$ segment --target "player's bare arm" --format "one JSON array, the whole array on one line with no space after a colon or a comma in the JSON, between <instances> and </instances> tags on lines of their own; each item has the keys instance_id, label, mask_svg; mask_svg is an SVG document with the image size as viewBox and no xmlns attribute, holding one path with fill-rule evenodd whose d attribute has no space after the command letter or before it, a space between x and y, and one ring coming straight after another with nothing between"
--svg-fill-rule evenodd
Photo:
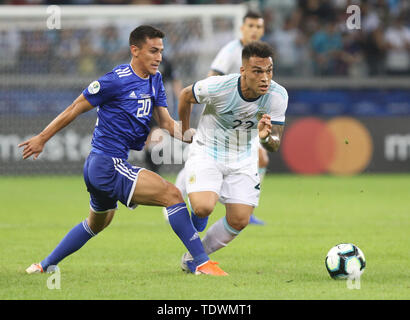
<instances>
[{"instance_id":1,"label":"player's bare arm","mask_svg":"<svg viewBox=\"0 0 410 320\"><path fill-rule=\"evenodd\" d=\"M192 108L192 104L196 104L197 102L193 94L192 89L192 85L190 85L182 90L180 94L178 107L179 119L181 120L182 124L182 131L185 136L185 132L190 129L190 116Z\"/></svg>"},{"instance_id":2,"label":"player's bare arm","mask_svg":"<svg viewBox=\"0 0 410 320\"><path fill-rule=\"evenodd\" d=\"M49 139L62 129L72 122L77 116L94 108L86 99L82 93L76 100L61 113L39 134L19 144L18 147L24 146L23 153L23 159L26 159L33 155L33 159L36 159L43 150L44 146Z\"/></svg>"},{"instance_id":3,"label":"player's bare arm","mask_svg":"<svg viewBox=\"0 0 410 320\"><path fill-rule=\"evenodd\" d=\"M163 107L156 107L153 112L154 118L160 127L168 132L171 136L184 142L191 143L192 141L192 137L196 131L191 128L187 130L183 138L182 131L182 127L180 123L176 121L170 116L167 108Z\"/></svg>"},{"instance_id":4,"label":"player's bare arm","mask_svg":"<svg viewBox=\"0 0 410 320\"><path fill-rule=\"evenodd\" d=\"M283 133L284 125L271 124L271 119L268 114L263 115L258 124L259 135L260 141L262 145L266 150L270 152L274 152L278 151Z\"/></svg>"}]
</instances>

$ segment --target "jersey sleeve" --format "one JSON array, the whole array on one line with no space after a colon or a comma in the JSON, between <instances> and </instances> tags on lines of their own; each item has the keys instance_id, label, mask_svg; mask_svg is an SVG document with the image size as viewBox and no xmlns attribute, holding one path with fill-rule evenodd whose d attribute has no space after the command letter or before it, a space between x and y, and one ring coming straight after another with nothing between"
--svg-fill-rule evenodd
<instances>
[{"instance_id":1,"label":"jersey sleeve","mask_svg":"<svg viewBox=\"0 0 410 320\"><path fill-rule=\"evenodd\" d=\"M159 76L155 86L155 97L154 106L168 107L166 93L163 83L162 78L162 76L159 72Z\"/></svg>"},{"instance_id":2,"label":"jersey sleeve","mask_svg":"<svg viewBox=\"0 0 410 320\"><path fill-rule=\"evenodd\" d=\"M281 86L281 90L277 92L277 93L271 101L270 110L269 114L271 117L271 122L272 124L283 125L285 124L285 114L287 109L288 103L288 95L286 89L282 88Z\"/></svg>"},{"instance_id":3,"label":"jersey sleeve","mask_svg":"<svg viewBox=\"0 0 410 320\"><path fill-rule=\"evenodd\" d=\"M192 90L194 97L198 104L205 104L210 102L210 98L209 87L210 81L208 80L214 77L210 77L196 82L192 85Z\"/></svg>"},{"instance_id":4,"label":"jersey sleeve","mask_svg":"<svg viewBox=\"0 0 410 320\"><path fill-rule=\"evenodd\" d=\"M118 80L114 72L109 72L97 80L93 81L86 89L84 89L82 93L89 102L89 103L95 107L102 105L115 97L119 92Z\"/></svg>"},{"instance_id":5,"label":"jersey sleeve","mask_svg":"<svg viewBox=\"0 0 410 320\"><path fill-rule=\"evenodd\" d=\"M231 58L227 49L227 46L224 46L218 53L214 59L211 65L211 70L216 71L223 74L228 74L228 69L229 71L232 61L232 56Z\"/></svg>"}]
</instances>

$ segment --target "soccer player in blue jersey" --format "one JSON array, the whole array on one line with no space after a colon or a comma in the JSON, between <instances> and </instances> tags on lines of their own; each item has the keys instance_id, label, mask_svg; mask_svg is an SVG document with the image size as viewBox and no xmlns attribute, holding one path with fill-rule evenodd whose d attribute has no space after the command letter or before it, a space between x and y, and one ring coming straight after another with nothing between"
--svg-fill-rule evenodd
<instances>
[{"instance_id":1,"label":"soccer player in blue jersey","mask_svg":"<svg viewBox=\"0 0 410 320\"><path fill-rule=\"evenodd\" d=\"M174 231L194 258L195 264L191 271L196 274L227 275L215 262L210 260L204 249L200 239L191 222L187 209L180 192L176 187L152 171L131 165L127 160L130 149L141 150L149 133L149 124L153 116L161 128L165 129L173 136L190 143L192 138L187 135L182 138L180 125L171 118L167 110L167 104L161 74L158 70L162 57L164 34L156 28L144 25L138 27L131 32L129 41L132 58L130 63L118 66L96 81L92 82L72 104L60 114L39 134L20 144L23 148L23 160L32 156L35 160L42 151L47 141L81 114L97 107L98 116L92 139L92 149L84 165L84 178L90 197L90 209L88 218L74 227L48 256L39 263L35 263L26 269L27 273L53 272L60 261L80 248L89 240L109 225L117 208L117 200L129 208L134 208L139 204L166 207L170 223Z\"/></svg>"}]
</instances>

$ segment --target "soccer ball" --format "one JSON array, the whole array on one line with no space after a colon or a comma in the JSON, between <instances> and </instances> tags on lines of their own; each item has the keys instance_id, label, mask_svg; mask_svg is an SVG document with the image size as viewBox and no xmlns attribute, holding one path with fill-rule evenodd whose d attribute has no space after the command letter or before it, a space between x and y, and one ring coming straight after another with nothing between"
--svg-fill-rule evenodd
<instances>
[{"instance_id":1,"label":"soccer ball","mask_svg":"<svg viewBox=\"0 0 410 320\"><path fill-rule=\"evenodd\" d=\"M326 268L330 275L334 279L356 279L360 277L364 270L366 265L365 258L363 253L358 247L353 244L349 243L343 243L337 245L330 249L326 256L325 263Z\"/></svg>"}]
</instances>

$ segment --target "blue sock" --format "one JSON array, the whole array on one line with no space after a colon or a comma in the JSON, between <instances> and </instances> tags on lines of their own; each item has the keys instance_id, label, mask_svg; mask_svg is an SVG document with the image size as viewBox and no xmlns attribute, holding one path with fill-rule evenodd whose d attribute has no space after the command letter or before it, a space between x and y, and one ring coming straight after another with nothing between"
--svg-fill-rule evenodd
<instances>
[{"instance_id":1,"label":"blue sock","mask_svg":"<svg viewBox=\"0 0 410 320\"><path fill-rule=\"evenodd\" d=\"M92 231L88 225L86 219L68 232L66 236L62 240L52 252L51 254L44 259L40 264L45 272L50 265L56 265L62 260L69 255L73 253L79 249L91 238L96 235Z\"/></svg>"},{"instance_id":2,"label":"blue sock","mask_svg":"<svg viewBox=\"0 0 410 320\"><path fill-rule=\"evenodd\" d=\"M191 212L191 219L193 224L197 231L201 232L204 231L207 225L208 221L208 217L201 217L197 216L193 210L189 200L189 197L187 201Z\"/></svg>"},{"instance_id":3,"label":"blue sock","mask_svg":"<svg viewBox=\"0 0 410 320\"><path fill-rule=\"evenodd\" d=\"M168 215L169 222L174 231L184 244L194 259L195 264L199 265L209 260L209 258L205 251L200 238L196 230L193 225L188 211L185 203L179 203L166 208Z\"/></svg>"}]
</instances>

